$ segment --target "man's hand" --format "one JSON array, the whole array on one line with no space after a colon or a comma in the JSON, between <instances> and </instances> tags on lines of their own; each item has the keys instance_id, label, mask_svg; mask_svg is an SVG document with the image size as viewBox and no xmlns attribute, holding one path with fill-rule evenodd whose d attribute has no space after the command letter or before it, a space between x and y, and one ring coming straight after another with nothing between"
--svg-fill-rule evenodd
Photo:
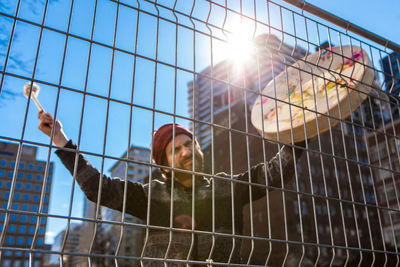
<instances>
[{"instance_id":1,"label":"man's hand","mask_svg":"<svg viewBox=\"0 0 400 267\"><path fill-rule=\"evenodd\" d=\"M50 137L53 125L54 120L53 116L49 113L45 113L43 110L39 112L38 117L40 121L40 123L38 127L41 131ZM55 123L53 137L53 141L55 145L60 147L64 147L68 141L68 140L62 128L62 124L57 120Z\"/></svg>"}]
</instances>

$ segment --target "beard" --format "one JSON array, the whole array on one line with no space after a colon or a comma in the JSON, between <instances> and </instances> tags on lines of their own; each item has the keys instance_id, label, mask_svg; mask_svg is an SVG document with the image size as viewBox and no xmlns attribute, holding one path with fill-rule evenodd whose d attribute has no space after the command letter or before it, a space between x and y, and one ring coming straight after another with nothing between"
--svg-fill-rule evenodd
<instances>
[{"instance_id":1,"label":"beard","mask_svg":"<svg viewBox=\"0 0 400 267\"><path fill-rule=\"evenodd\" d=\"M195 160L194 169L193 168L193 157L191 156L182 160L179 164L176 165L177 170L178 169L197 172L202 172L204 167L204 163L203 154L200 152L196 152L194 160Z\"/></svg>"}]
</instances>

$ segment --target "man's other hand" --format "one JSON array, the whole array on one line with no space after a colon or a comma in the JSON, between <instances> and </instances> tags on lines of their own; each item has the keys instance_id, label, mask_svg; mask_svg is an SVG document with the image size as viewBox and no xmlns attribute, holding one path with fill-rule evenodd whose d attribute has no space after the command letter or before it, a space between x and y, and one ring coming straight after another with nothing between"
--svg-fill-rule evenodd
<instances>
[{"instance_id":1,"label":"man's other hand","mask_svg":"<svg viewBox=\"0 0 400 267\"><path fill-rule=\"evenodd\" d=\"M48 136L49 136L50 138L54 120L53 116L49 113L45 113L43 110L39 112L38 117L40 121L38 128L44 133ZM60 147L64 147L68 141L68 140L62 128L62 124L57 120L58 121L55 121L53 137L53 141L56 145Z\"/></svg>"}]
</instances>

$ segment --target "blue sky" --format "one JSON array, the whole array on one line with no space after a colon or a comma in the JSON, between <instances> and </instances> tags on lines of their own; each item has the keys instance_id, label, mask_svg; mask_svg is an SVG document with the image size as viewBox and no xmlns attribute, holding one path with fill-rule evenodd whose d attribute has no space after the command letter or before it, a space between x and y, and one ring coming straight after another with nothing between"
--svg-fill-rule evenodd
<instances>
[{"instance_id":1,"label":"blue sky","mask_svg":"<svg viewBox=\"0 0 400 267\"><path fill-rule=\"evenodd\" d=\"M103 155L103 146L105 141L105 156L120 157L131 144L149 147L153 117L153 94L155 90L155 109L189 118L187 85L193 78L193 71L198 72L211 64L210 42L208 36L197 34L194 40L192 31L183 27L179 27L177 43L175 47L175 24L161 20L160 25L157 60L164 64L157 64L157 75L155 75L156 41L156 17L141 12L138 32L136 70L133 74L137 11L120 6L115 46L122 51L115 51L113 67L111 71L112 51L106 46L112 46L115 23L116 4L108 0L99 0L94 31L94 41L105 45L93 44L90 60L86 89L89 95L83 100L89 52L94 0L75 0L70 31L72 35L68 40L63 72L61 72L65 40L64 34L51 30L44 29L35 72L34 68L40 28L21 21L16 24L16 33L9 57L23 59L23 66L9 62L6 72L22 77L5 76L2 90L7 90L21 94L14 98L5 98L3 93L0 100L0 137L20 139L24 128L23 140L45 144L49 144L48 138L38 131L37 111L32 102L27 110L27 101L22 95L23 86L33 74L36 80L42 81L39 98L46 111L54 113L57 104L57 119L61 120L69 137L80 142L81 150ZM400 43L400 12L394 13L400 9L400 2L393 0L374 1L370 0L339 1L322 1L310 0L309 2L395 42ZM49 213L66 216L71 198L72 178L51 150L40 146L38 158L45 161L49 155L55 165ZM49 2L45 25L62 32L67 30L70 0L59 0ZM20 18L40 24L43 14L43 1L21 0ZM66 219L49 219L46 242L52 242L53 236L65 227ZM81 217L83 193L75 186L72 204L72 216ZM94 165L106 173L116 161L107 159L103 163L101 157L87 156ZM207 19L209 4L204 1L197 1L194 15L201 20ZM13 20L0 15L1 30L0 37L6 40L9 36ZM210 17L210 24L223 25L224 10L215 6ZM225 56L222 42L214 41L213 63L222 60ZM16 1L3 0L0 12L12 15ZM278 8L271 6L271 26L281 28ZM155 117L155 128L174 119L170 116L158 113ZM177 8L186 14L190 13L192 1L178 1ZM284 11L284 30L291 33L293 26L289 13ZM238 15L230 14L227 19L226 28L231 30ZM149 13L156 14L154 6L143 1L141 8ZM175 21L173 14L167 10L160 8L160 16ZM261 21L267 21L266 9L258 9L257 18ZM191 23L185 16L178 16L179 22L191 28ZM0 68L4 68L5 50L2 45L0 56ZM244 13L251 15L253 10L251 5L244 5ZM72 90L61 90L57 103L58 83ZM196 22L196 28L204 32L209 32L203 24ZM258 26L256 34L268 32L268 27ZM297 25L298 36L306 36L302 26ZM239 1L228 1L233 9L239 8ZM311 28L309 39L316 42L315 32ZM177 119L179 123L189 126L189 120ZM220 38L226 38L224 34L215 30L214 34ZM134 91L133 100L134 108L130 108L132 87ZM286 36L284 41L291 43L294 39ZM172 6L171 1L160 1L165 5ZM117 101L107 102L108 95ZM333 36L333 43L338 44L337 36ZM296 17L296 23L301 24L301 17ZM321 42L327 36L321 33ZM82 111L82 130L80 136L80 128ZM178 68L171 66L175 64L175 54ZM129 126L133 132L129 137ZM193 42L197 48L193 52ZM257 1L260 5L266 1ZM299 42L305 48L305 43ZM176 101L174 92L176 87ZM24 125L26 111L26 125Z\"/></svg>"}]
</instances>

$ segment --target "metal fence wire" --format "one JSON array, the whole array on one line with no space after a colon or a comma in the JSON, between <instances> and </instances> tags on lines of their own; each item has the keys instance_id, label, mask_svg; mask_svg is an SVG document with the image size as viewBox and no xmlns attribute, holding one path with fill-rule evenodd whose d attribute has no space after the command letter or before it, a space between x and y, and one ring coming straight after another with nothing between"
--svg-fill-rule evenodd
<instances>
[{"instance_id":1,"label":"metal fence wire","mask_svg":"<svg viewBox=\"0 0 400 267\"><path fill-rule=\"evenodd\" d=\"M303 1L242 1L202 0L198 1L40 0L0 1L0 123L0 197L1 205L0 266L400 266L400 189L397 181L400 176L399 102L400 80L400 46ZM50 139L38 129L38 106L63 124L45 122ZM154 133L167 122L172 125L157 138ZM59 141L64 131L68 143Z\"/></svg>"}]
</instances>

